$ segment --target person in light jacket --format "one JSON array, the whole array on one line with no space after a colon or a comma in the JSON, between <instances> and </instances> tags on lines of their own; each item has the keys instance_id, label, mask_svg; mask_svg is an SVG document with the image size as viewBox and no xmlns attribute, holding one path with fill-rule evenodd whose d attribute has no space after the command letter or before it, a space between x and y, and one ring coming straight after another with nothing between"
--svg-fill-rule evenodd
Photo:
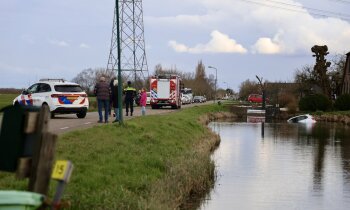
<instances>
[{"instance_id":1,"label":"person in light jacket","mask_svg":"<svg viewBox=\"0 0 350 210\"><path fill-rule=\"evenodd\" d=\"M119 103L118 96L118 81L116 78L113 82L112 94L111 95L112 105L114 109L115 116L115 120L112 122L119 122L119 105L118 101Z\"/></svg>"}]
</instances>

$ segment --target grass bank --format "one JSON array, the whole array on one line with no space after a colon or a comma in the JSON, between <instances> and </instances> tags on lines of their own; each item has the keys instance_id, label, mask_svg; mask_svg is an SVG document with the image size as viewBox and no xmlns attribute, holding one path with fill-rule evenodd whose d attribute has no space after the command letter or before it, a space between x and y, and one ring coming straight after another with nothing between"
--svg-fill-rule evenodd
<instances>
[{"instance_id":1,"label":"grass bank","mask_svg":"<svg viewBox=\"0 0 350 210\"><path fill-rule=\"evenodd\" d=\"M13 101L14 98L18 96L18 94L0 94L0 110L5 107L11 105L12 105Z\"/></svg>"},{"instance_id":2,"label":"grass bank","mask_svg":"<svg viewBox=\"0 0 350 210\"><path fill-rule=\"evenodd\" d=\"M126 121L125 125L111 124L94 127L90 129L68 133L59 137L56 159L68 159L72 161L75 167L71 180L64 194L64 199L72 202L72 209L179 209L191 195L205 192L213 183L215 175L214 164L210 159L210 154L220 141L218 136L212 133L204 124L215 117L215 113L224 111L224 107L216 105L206 105L186 109L164 115L155 115L136 118ZM25 189L26 185L25 181L16 181L11 175L0 172L0 189ZM51 189L55 188L53 183Z\"/></svg>"}]
</instances>

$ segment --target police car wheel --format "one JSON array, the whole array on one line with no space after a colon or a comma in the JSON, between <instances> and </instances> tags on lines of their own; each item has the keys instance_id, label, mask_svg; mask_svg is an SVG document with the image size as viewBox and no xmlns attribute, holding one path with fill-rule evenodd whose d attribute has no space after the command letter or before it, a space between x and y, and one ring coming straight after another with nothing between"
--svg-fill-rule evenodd
<instances>
[{"instance_id":1,"label":"police car wheel","mask_svg":"<svg viewBox=\"0 0 350 210\"><path fill-rule=\"evenodd\" d=\"M84 111L80 112L76 114L78 118L85 118L87 113L85 112L87 111Z\"/></svg>"}]
</instances>

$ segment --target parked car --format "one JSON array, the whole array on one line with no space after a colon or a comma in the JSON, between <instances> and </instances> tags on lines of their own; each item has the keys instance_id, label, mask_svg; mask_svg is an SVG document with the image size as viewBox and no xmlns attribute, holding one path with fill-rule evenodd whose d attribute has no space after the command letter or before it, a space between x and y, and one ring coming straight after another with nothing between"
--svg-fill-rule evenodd
<instances>
[{"instance_id":1,"label":"parked car","mask_svg":"<svg viewBox=\"0 0 350 210\"><path fill-rule=\"evenodd\" d=\"M193 101L195 103L203 103L204 101L204 97L202 96L194 96Z\"/></svg>"},{"instance_id":2,"label":"parked car","mask_svg":"<svg viewBox=\"0 0 350 210\"><path fill-rule=\"evenodd\" d=\"M313 118L314 117L308 114L303 114L305 115L300 115L292 117L286 121L289 123L314 123L317 121Z\"/></svg>"},{"instance_id":3,"label":"parked car","mask_svg":"<svg viewBox=\"0 0 350 210\"><path fill-rule=\"evenodd\" d=\"M250 94L248 97L248 101L252 103L262 103L262 95L258 94ZM266 97L265 99L267 103L269 102L269 98Z\"/></svg>"},{"instance_id":4,"label":"parked car","mask_svg":"<svg viewBox=\"0 0 350 210\"><path fill-rule=\"evenodd\" d=\"M185 95L184 94L181 98L182 105L183 104L190 104L191 102L191 100L189 96Z\"/></svg>"},{"instance_id":5,"label":"parked car","mask_svg":"<svg viewBox=\"0 0 350 210\"><path fill-rule=\"evenodd\" d=\"M36 106L40 107L44 106L48 106L52 118L57 114L62 114L75 113L78 118L85 118L87 111L89 107L89 102L87 94L83 90L80 85L76 83L68 82L62 79L41 79L39 82L32 85L13 100L13 105Z\"/></svg>"}]
</instances>

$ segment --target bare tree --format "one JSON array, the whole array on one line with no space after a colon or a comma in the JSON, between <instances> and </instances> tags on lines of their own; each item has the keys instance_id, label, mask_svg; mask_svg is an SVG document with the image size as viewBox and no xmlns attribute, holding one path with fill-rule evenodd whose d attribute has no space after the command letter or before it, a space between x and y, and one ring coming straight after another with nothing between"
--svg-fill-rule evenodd
<instances>
[{"instance_id":1,"label":"bare tree","mask_svg":"<svg viewBox=\"0 0 350 210\"><path fill-rule=\"evenodd\" d=\"M344 55L336 54L332 59L332 64L327 72L327 78L329 78L330 82L328 85L327 89L330 89L333 95L334 94L339 95L341 90L341 85L343 74L343 72L346 60L346 56ZM314 85L318 85L322 82L320 82L320 77L317 72L313 67L309 65L305 65L302 69L297 69L296 73L295 74L294 81L299 84L299 91L302 93L309 94Z\"/></svg>"},{"instance_id":2,"label":"bare tree","mask_svg":"<svg viewBox=\"0 0 350 210\"><path fill-rule=\"evenodd\" d=\"M81 72L75 77L71 80L74 82L80 84L83 89L90 95L91 95L94 87L96 83L101 76L104 76L108 82L109 81L114 77L115 77L115 73L111 71L107 70L103 68L98 68L94 69L88 68L90 69L86 69Z\"/></svg>"},{"instance_id":3,"label":"bare tree","mask_svg":"<svg viewBox=\"0 0 350 210\"><path fill-rule=\"evenodd\" d=\"M241 83L241 84L239 88L239 98L243 100L247 100L248 96L253 93L258 93L260 92L258 83L254 81L248 79Z\"/></svg>"}]
</instances>

